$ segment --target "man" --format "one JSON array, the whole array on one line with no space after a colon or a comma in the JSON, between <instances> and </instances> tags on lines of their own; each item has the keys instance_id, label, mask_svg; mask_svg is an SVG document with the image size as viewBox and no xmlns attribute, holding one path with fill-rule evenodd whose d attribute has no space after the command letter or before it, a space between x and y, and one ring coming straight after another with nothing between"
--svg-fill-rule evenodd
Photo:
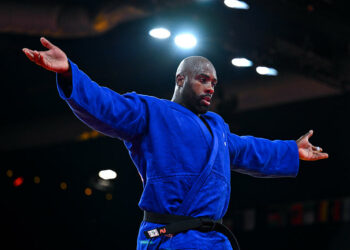
<instances>
[{"instance_id":1,"label":"man","mask_svg":"<svg viewBox=\"0 0 350 250\"><path fill-rule=\"evenodd\" d=\"M257 177L294 177L298 174L299 159L311 161L328 158L328 154L322 152L321 148L313 146L308 140L312 135L312 130L297 140L283 141L277 140L273 141L249 136L238 136L230 132L228 126L219 115L208 111L217 81L215 67L205 58L196 56L184 59L177 68L175 91L171 101L133 93L121 95L95 83L72 62L68 58L64 52L44 38L40 38L41 44L49 50L39 52L24 48L23 51L29 59L44 68L57 73L57 82L59 94L67 103L78 118L91 127L109 136L123 140L142 179L144 189L139 204L140 208L145 211L145 220L141 223L136 249L239 249L234 237L219 221L224 215L229 204L230 188L230 170L248 174Z\"/></svg>"}]
</instances>

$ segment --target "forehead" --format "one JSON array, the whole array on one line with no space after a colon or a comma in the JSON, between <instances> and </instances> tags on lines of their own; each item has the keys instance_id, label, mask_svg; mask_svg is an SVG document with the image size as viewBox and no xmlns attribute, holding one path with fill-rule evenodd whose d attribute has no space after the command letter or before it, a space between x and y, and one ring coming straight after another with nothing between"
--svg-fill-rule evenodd
<instances>
[{"instance_id":1,"label":"forehead","mask_svg":"<svg viewBox=\"0 0 350 250\"><path fill-rule=\"evenodd\" d=\"M193 70L194 75L198 75L203 74L216 78L217 78L216 73L216 71L214 67L210 62L206 61L202 62L197 63L199 64L194 65Z\"/></svg>"}]
</instances>

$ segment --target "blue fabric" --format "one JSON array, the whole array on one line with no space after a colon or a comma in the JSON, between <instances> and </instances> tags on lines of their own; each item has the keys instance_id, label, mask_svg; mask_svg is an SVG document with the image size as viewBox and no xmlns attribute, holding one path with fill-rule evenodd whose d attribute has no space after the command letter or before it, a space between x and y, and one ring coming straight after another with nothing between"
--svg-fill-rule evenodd
<instances>
[{"instance_id":1,"label":"blue fabric","mask_svg":"<svg viewBox=\"0 0 350 250\"><path fill-rule=\"evenodd\" d=\"M212 112L208 112L200 116L209 124L213 136L199 117L181 105L170 101L133 93L121 95L105 87L101 87L93 81L70 60L73 87L71 95L66 97L57 80L59 94L68 104L76 116L90 127L106 135L123 140L142 179L144 189L138 206L144 210L159 213L184 215L197 217L204 216L217 220L223 217L228 207L230 195L230 170L251 175L255 177L296 177L299 166L298 150L295 141L270 140L248 136L239 136L230 132L228 126L220 116ZM143 236L143 231L159 225L142 222L140 228L137 245L137 249L155 249L162 239L160 249L231 249L229 241L221 234L217 232L203 233L191 230L174 236L170 238L164 236L150 242ZM213 137L217 140L217 152L210 173L194 197L191 197L191 204L182 212L181 206L189 191L204 169L213 150Z\"/></svg>"}]
</instances>

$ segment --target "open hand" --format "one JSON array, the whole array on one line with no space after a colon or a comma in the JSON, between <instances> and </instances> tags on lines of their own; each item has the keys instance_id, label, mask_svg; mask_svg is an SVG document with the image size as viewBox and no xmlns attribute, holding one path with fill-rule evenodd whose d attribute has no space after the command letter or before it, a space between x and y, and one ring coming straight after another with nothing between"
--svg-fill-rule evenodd
<instances>
[{"instance_id":1,"label":"open hand","mask_svg":"<svg viewBox=\"0 0 350 250\"><path fill-rule=\"evenodd\" d=\"M299 159L307 161L314 161L328 158L328 154L322 152L322 148L314 146L309 142L309 138L313 135L313 130L310 130L309 132L299 138L296 142L298 147L299 155Z\"/></svg>"},{"instance_id":2,"label":"open hand","mask_svg":"<svg viewBox=\"0 0 350 250\"><path fill-rule=\"evenodd\" d=\"M40 41L43 46L49 50L44 51L40 51L32 50L25 48L22 49L26 56L32 61L38 65L48 70L58 73L67 73L69 70L69 66L68 59L66 55L61 49L54 45L45 38L41 36Z\"/></svg>"}]
</instances>

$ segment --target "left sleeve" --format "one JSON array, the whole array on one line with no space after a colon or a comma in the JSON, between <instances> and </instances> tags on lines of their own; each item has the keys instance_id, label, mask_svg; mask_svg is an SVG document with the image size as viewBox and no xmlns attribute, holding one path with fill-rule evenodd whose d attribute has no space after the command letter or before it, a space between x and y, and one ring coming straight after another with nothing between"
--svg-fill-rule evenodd
<instances>
[{"instance_id":1,"label":"left sleeve","mask_svg":"<svg viewBox=\"0 0 350 250\"><path fill-rule=\"evenodd\" d=\"M231 169L234 171L250 175L256 177L266 177L270 178L275 177L294 177L298 174L299 166L299 157L298 148L296 142L292 140L276 140L272 141L266 139L249 136L240 136L230 133L228 134L228 144L229 148Z\"/></svg>"}]
</instances>

